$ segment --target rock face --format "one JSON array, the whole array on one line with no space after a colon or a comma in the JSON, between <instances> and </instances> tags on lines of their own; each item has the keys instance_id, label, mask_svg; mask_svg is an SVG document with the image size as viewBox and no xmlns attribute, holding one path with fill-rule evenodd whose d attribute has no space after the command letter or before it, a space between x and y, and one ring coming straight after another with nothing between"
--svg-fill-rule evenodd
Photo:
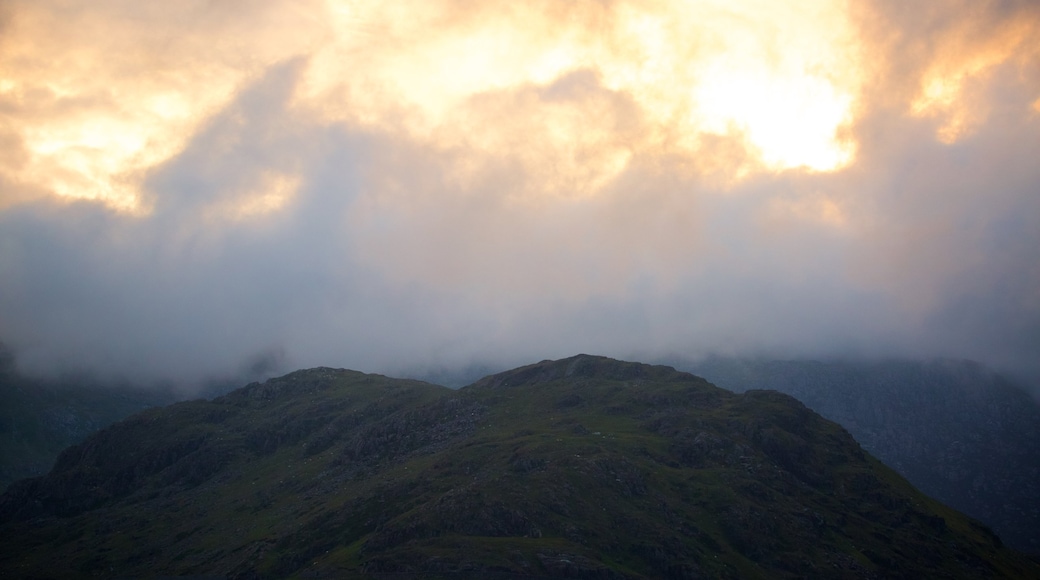
<instances>
[{"instance_id":1,"label":"rock face","mask_svg":"<svg viewBox=\"0 0 1040 580\"><path fill-rule=\"evenodd\" d=\"M457 391L424 383L324 368L301 371L244 388L214 400L189 402L136 415L65 451L47 476L15 483L0 500L0 577L211 575L236 578L329 577L513 577L517 575L580 578L796 578L1039 577L1040 565L1005 547L989 529L927 497L862 450L846 431L791 398L771 390L736 395L668 367L642 365L583 355L559 361L548 361L488 377Z\"/></svg>"},{"instance_id":2,"label":"rock face","mask_svg":"<svg viewBox=\"0 0 1040 580\"><path fill-rule=\"evenodd\" d=\"M844 426L863 447L927 494L991 526L1008 545L1040 556L1040 405L1026 393L977 364L964 361L936 361L928 363L900 361L858 362L762 361L719 358L693 365L691 370L736 393L751 389L774 389L792 395L823 416Z\"/></svg>"}]
</instances>

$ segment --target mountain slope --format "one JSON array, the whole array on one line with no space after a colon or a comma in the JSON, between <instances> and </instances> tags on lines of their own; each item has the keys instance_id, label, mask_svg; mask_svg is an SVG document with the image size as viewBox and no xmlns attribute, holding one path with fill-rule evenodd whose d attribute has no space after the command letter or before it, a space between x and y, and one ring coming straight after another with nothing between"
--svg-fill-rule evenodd
<instances>
[{"instance_id":1,"label":"mountain slope","mask_svg":"<svg viewBox=\"0 0 1040 580\"><path fill-rule=\"evenodd\" d=\"M928 363L904 361L851 362L767 361L715 358L688 367L718 385L739 393L751 389L775 389L795 397L823 416L844 426L863 447L927 494L991 525L1007 545L1040 555L1040 405L1026 393L977 364L964 361L935 361Z\"/></svg>"},{"instance_id":2,"label":"mountain slope","mask_svg":"<svg viewBox=\"0 0 1040 580\"><path fill-rule=\"evenodd\" d=\"M147 408L169 404L175 400L174 394L168 391L96 386L89 381L70 378L48 381L32 379L21 375L14 368L13 357L0 342L0 491L15 480L44 474L51 468L60 452L70 445L80 442L99 429Z\"/></svg>"},{"instance_id":3,"label":"mountain slope","mask_svg":"<svg viewBox=\"0 0 1040 580\"><path fill-rule=\"evenodd\" d=\"M965 577L1037 577L1040 566L1005 548L987 528L926 497L860 449L848 433L783 394L759 391L735 395L675 369L582 356L534 365L488 377L458 391L423 383L331 369L311 369L249 386L212 401L187 402L138 414L65 451L48 476L14 484L0 501L0 575L50 577L165 574L215 574L236 578L327 577L413 573L455 578L500 573L592 578Z\"/></svg>"}]
</instances>

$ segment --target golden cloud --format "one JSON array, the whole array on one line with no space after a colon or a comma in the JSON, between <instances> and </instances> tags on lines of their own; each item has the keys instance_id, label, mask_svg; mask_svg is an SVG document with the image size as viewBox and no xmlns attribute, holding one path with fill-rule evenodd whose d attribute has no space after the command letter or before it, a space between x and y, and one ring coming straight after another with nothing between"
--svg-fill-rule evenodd
<instances>
[{"instance_id":1,"label":"golden cloud","mask_svg":"<svg viewBox=\"0 0 1040 580\"><path fill-rule=\"evenodd\" d=\"M972 84L983 80L1002 64L1011 63L1021 67L1034 66L1040 56L1040 45L1035 41L1040 35L1040 13L1033 11L993 23L971 19L962 19L935 39L934 59L928 65L920 81L920 91L911 104L911 111L918 116L934 117L940 120L936 136L943 143L952 143L971 133L985 121L989 107L985 96L972 93Z\"/></svg>"},{"instance_id":2,"label":"golden cloud","mask_svg":"<svg viewBox=\"0 0 1040 580\"><path fill-rule=\"evenodd\" d=\"M668 152L700 157L713 156L711 136L740 136L752 165L767 171L800 167L834 171L851 161L854 145L840 137L840 128L849 123L860 81L856 65L860 50L845 12L831 2L804 2L792 7L769 2L742 2L624 2L528 3L521 9L510 3L484 4L475 14L449 2L402 16L399 6L334 3L334 41L317 52L298 100L329 119L393 128L440 147L467 146L476 155L509 156L523 161L544 191L584 194L597 189L620 172L633 154ZM550 93L562 79L581 71L591 72L601 99L594 104L582 98L531 99L539 89ZM621 116L626 129L639 124L638 133L617 130ZM499 111L489 117L490 100L497 100ZM471 144L459 140L479 127ZM606 110L608 103L619 104L623 110Z\"/></svg>"},{"instance_id":3,"label":"golden cloud","mask_svg":"<svg viewBox=\"0 0 1040 580\"><path fill-rule=\"evenodd\" d=\"M780 3L766 0L513 2L315 0L265 3L191 1L159 4L101 0L74 8L52 1L14 1L0 44L0 106L6 162L0 163L0 177L29 191L96 200L121 210L144 212L141 191L146 173L177 156L210 118L269 67L302 56L307 62L292 99L293 110L324 124L340 123L386 133L440 153L461 189L481 178L488 166L512 165L517 179L503 186L505 196L518 200L594 196L638 160L666 156L688 158L687 169L721 187L763 171L837 171L854 163L857 145L850 131L859 116L869 51L850 4L823 0ZM944 33L910 106L914 114L942 118L938 138L951 142L982 121L985 108L966 96L969 83L1005 61L1036 57L1037 19L1006 21L992 34L980 34L966 18L961 27ZM300 180L283 176L266 180L272 187L243 200L245 215L282 206L287 184Z\"/></svg>"},{"instance_id":4,"label":"golden cloud","mask_svg":"<svg viewBox=\"0 0 1040 580\"><path fill-rule=\"evenodd\" d=\"M302 50L305 44L283 36L279 22L300 28L306 22L289 5L236 13L234 3L184 2L160 4L108 1L73 7L59 2L14 2L8 7L10 16L0 40L0 65L7 77L0 87L3 121L20 139L23 158L17 166L0 168L9 182L33 185L60 197L94 199L121 210L138 211L143 173L178 154L206 118L228 102L243 83L279 59Z\"/></svg>"}]
</instances>

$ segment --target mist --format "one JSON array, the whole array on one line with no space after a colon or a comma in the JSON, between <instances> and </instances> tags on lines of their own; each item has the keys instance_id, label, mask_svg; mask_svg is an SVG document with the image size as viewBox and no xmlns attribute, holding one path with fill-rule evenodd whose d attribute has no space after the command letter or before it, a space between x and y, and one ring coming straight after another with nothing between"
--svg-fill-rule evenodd
<instances>
[{"instance_id":1,"label":"mist","mask_svg":"<svg viewBox=\"0 0 1040 580\"><path fill-rule=\"evenodd\" d=\"M573 21L548 40L528 30L554 9L490 6L473 16L449 1L415 16L437 25L420 38L414 29L387 29L390 15L352 15L351 36L292 34L317 25L323 5L243 7L241 18L186 4L175 16L117 2L82 9L63 26L77 33L34 36L59 10L55 2L8 4L1 61L14 73L0 87L0 338L15 351L21 371L38 375L87 371L99 377L196 389L214 381L321 365L412 376L446 369L503 368L583 352L628 359L697 358L715 354L778 357L971 358L1003 372L1040 382L1040 13L1029 3L947 3L927 8L885 2L852 2L837 15L849 36L833 71L855 69L855 79L833 73L826 62L792 61L774 73L823 70L791 94L834 94L829 102L842 114L781 126L793 151L775 147L759 118L728 111L716 122L704 105L653 91L628 72L629 39L615 30L633 14L624 2L577 6ZM492 72L582 46L524 76L468 85L456 51L431 51L433 64L414 55L502 29L511 31ZM781 47L737 44L713 57L710 38L682 47L662 32L664 56L635 59L631 70L682 67L684 57L756 63ZM34 59L78 49L80 55L30 73ZM701 94L699 80L679 78L675 95ZM736 95L771 107L786 94ZM128 47L145 56L100 64ZM340 62L336 83L323 71ZM793 155L798 136L814 139Z\"/></svg>"}]
</instances>

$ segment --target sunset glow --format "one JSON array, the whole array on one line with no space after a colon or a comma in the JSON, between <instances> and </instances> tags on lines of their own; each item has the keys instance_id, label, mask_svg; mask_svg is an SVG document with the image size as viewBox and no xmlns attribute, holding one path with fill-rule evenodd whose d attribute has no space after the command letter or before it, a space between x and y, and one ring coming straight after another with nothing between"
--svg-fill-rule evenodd
<instances>
[{"instance_id":1,"label":"sunset glow","mask_svg":"<svg viewBox=\"0 0 1040 580\"><path fill-rule=\"evenodd\" d=\"M1000 35L985 35L973 29L977 24L969 21L941 39L942 57L931 64L921 81L920 92L911 105L912 110L916 115L936 117L942 120L935 136L944 143L950 144L969 134L985 120L988 106L979 94L972 95L972 83L980 83L1001 64L1018 61L1022 67L1040 54L1040 46L1036 42L1040 29L1036 20L1009 21L1001 26Z\"/></svg>"},{"instance_id":2,"label":"sunset glow","mask_svg":"<svg viewBox=\"0 0 1040 580\"><path fill-rule=\"evenodd\" d=\"M196 361L195 377L216 375L265 351L311 357L297 362L386 370L403 360L457 367L512 355L517 363L585 352L639 358L717 352L812 356L874 354L966 358L1040 373L1037 351L1040 220L1040 9L1030 1L750 0L484 0L273 0L265 2L7 0L0 12L0 339L37 367L106 368L163 378Z\"/></svg>"},{"instance_id":3,"label":"sunset glow","mask_svg":"<svg viewBox=\"0 0 1040 580\"><path fill-rule=\"evenodd\" d=\"M533 136L544 135L538 147L558 162L547 172L544 159L525 159L528 170L540 176L532 190L591 194L623 170L628 157L649 151L703 157L714 153L703 148L701 135L732 135L746 140L748 160L728 169L735 179L748 162L768 171L805 167L819 172L839 169L852 160L855 145L839 136L841 128L854 120L853 106L860 82L856 63L860 51L841 5L818 1L778 8L772 3L750 2L734 7L729 2L616 3L611 11L590 2L561 8L554 4L535 4L521 14L514 8L485 16L482 12L442 31L435 25L447 16L435 10L399 20L391 9L339 10L337 41L316 53L299 101L333 119L397 128L418 139L454 147L468 147L474 155L526 157L523 144ZM565 89L568 76L585 71L594 79L585 89L631 105L631 109L588 113L588 102ZM517 93L529 95L515 112L488 123L484 108L506 99L515 108ZM618 122L639 127L631 133L618 132ZM476 127L481 136L469 141ZM567 119L582 119L572 126Z\"/></svg>"},{"instance_id":4,"label":"sunset glow","mask_svg":"<svg viewBox=\"0 0 1040 580\"><path fill-rule=\"evenodd\" d=\"M193 39L177 39L170 55L127 25L103 31L104 22L82 21L77 36L105 40L51 64L55 56L67 53L58 36L41 32L46 27L70 28L42 9L27 9L4 44L23 56L7 65L23 72L5 80L2 94L41 115L8 119L28 158L7 177L61 197L97 200L119 210L138 211L146 173L175 155L256 69L301 56L307 60L306 73L297 88L293 106L326 122L351 123L397 133L438 148L467 152L455 171L465 181L477 160L516 159L528 175L524 190L510 195L592 196L622 172L633 156L668 154L701 159L717 156L704 143L704 135L730 136L745 142L743 157L722 156L709 164L735 181L753 172L802 168L832 172L853 161L856 143L840 134L855 118L860 50L842 4L822 1L783 6L767 2L674 2L559 5L551 2L493 5L462 15L452 3L364 3L330 1L311 8L325 11L324 18L288 18L284 26L263 28L247 43L255 51L241 67L241 49L213 53ZM112 57L144 49L155 56L129 60ZM49 63L38 71L22 62Z\"/></svg>"}]
</instances>

